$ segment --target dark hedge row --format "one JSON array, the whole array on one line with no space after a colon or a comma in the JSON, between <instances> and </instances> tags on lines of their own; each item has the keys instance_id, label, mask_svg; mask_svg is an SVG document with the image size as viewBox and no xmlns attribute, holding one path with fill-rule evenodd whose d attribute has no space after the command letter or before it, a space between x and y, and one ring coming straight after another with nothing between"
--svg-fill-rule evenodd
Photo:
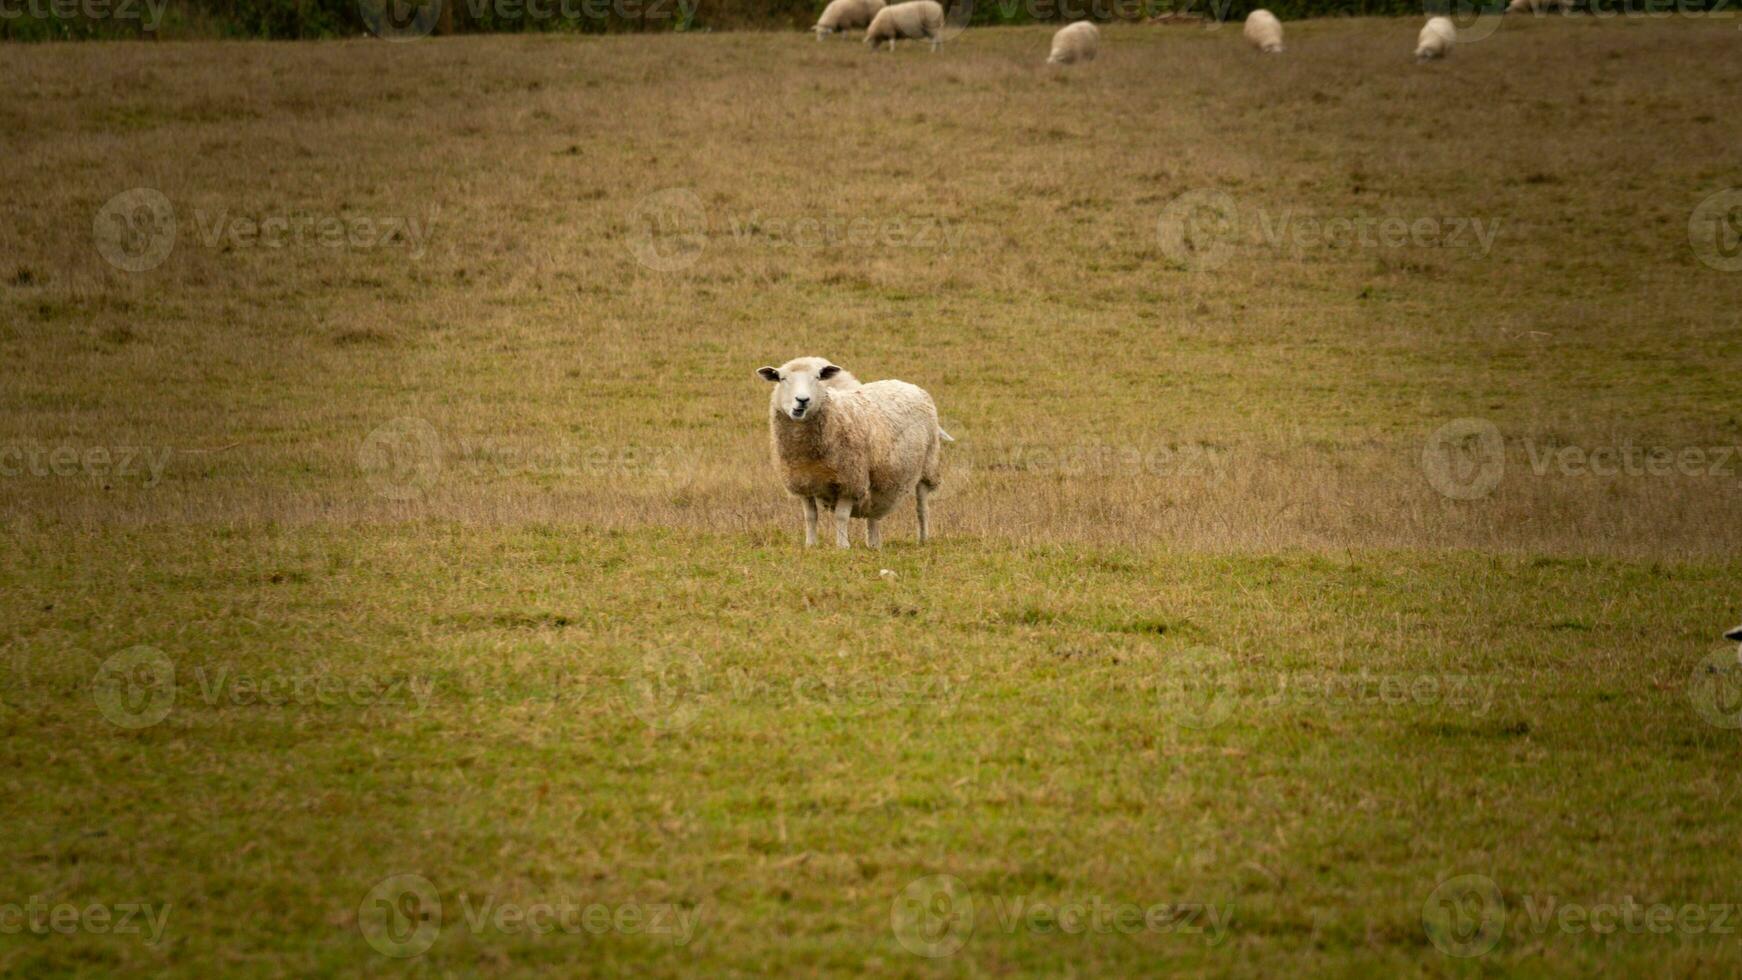
<instances>
[{"instance_id":1,"label":"dark hedge row","mask_svg":"<svg viewBox=\"0 0 1742 980\"><path fill-rule=\"evenodd\" d=\"M565 31L589 33L615 32L802 28L812 22L826 0L0 0L0 39L13 40L161 37L220 37L290 39L343 37L368 33L395 34ZM950 4L952 21L965 16L973 24L1015 24L1092 18L1098 20L1139 20L1167 13L1186 13L1222 20L1240 20L1255 7L1266 6L1285 20L1337 16L1420 16L1425 12L1470 16L1498 9L1504 0L955 0ZM1742 0L1576 0L1584 15L1679 16L1723 10Z\"/></svg>"}]
</instances>

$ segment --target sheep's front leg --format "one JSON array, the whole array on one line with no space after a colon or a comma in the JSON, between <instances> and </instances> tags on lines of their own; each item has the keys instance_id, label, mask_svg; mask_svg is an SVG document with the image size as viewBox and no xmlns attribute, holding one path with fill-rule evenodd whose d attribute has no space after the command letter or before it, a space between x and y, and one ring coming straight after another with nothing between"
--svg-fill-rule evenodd
<instances>
[{"instance_id":1,"label":"sheep's front leg","mask_svg":"<svg viewBox=\"0 0 1742 980\"><path fill-rule=\"evenodd\" d=\"M928 536L928 503L927 499L929 491L923 482L916 486L916 506L918 530L918 539L921 544L926 543Z\"/></svg>"},{"instance_id":2,"label":"sheep's front leg","mask_svg":"<svg viewBox=\"0 0 1742 980\"><path fill-rule=\"evenodd\" d=\"M808 496L803 498L803 502L805 517L805 547L813 547L817 541L818 507L816 499Z\"/></svg>"},{"instance_id":3,"label":"sheep's front leg","mask_svg":"<svg viewBox=\"0 0 1742 980\"><path fill-rule=\"evenodd\" d=\"M867 544L870 549L880 549L881 543L879 520L874 518L869 518L867 521Z\"/></svg>"},{"instance_id":4,"label":"sheep's front leg","mask_svg":"<svg viewBox=\"0 0 1742 980\"><path fill-rule=\"evenodd\" d=\"M852 499L843 496L836 499L834 509L837 548L850 548L849 532L851 512L854 503Z\"/></svg>"}]
</instances>

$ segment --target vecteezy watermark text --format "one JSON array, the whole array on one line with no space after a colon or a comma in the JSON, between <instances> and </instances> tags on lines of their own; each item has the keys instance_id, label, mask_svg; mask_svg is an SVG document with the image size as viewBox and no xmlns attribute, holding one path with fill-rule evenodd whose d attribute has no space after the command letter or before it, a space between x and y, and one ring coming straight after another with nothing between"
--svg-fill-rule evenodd
<instances>
[{"instance_id":1,"label":"vecteezy watermark text","mask_svg":"<svg viewBox=\"0 0 1742 980\"><path fill-rule=\"evenodd\" d=\"M0 445L0 478L70 478L83 477L95 480L118 479L129 480L140 479L144 487L151 488L159 483L174 451L167 447L132 446L82 446L67 444L50 446L34 443L27 445Z\"/></svg>"},{"instance_id":2,"label":"vecteezy watermark text","mask_svg":"<svg viewBox=\"0 0 1742 980\"><path fill-rule=\"evenodd\" d=\"M152 646L136 646L109 656L98 669L91 686L93 700L103 718L121 729L138 730L156 725L168 717L186 689L207 707L258 707L269 708L398 707L420 715L431 701L434 684L429 678L414 676L342 676L321 671L253 673L225 664L202 664L180 673L192 686L178 684L178 667L166 653Z\"/></svg>"},{"instance_id":3,"label":"vecteezy watermark text","mask_svg":"<svg viewBox=\"0 0 1742 980\"><path fill-rule=\"evenodd\" d=\"M598 902L562 895L530 901L502 900L493 895L462 891L457 895L463 925L472 935L588 936L625 935L654 937L683 948L693 939L702 918L703 907L666 902ZM394 958L416 957L427 951L440 937L447 923L443 902L432 880L417 873L398 873L377 881L359 903L357 921L362 937L375 951Z\"/></svg>"},{"instance_id":4,"label":"vecteezy watermark text","mask_svg":"<svg viewBox=\"0 0 1742 980\"><path fill-rule=\"evenodd\" d=\"M21 903L0 903L0 935L28 934L37 936L86 934L144 936L146 945L155 945L162 939L172 905L140 902L101 903L82 905L69 902L50 902L40 895L33 895Z\"/></svg>"},{"instance_id":5,"label":"vecteezy watermark text","mask_svg":"<svg viewBox=\"0 0 1742 980\"><path fill-rule=\"evenodd\" d=\"M806 250L830 248L870 249L904 249L953 253L967 242L969 227L941 215L911 214L802 214L795 217L769 216L759 212L726 216L721 224L715 224L700 196L688 187L658 190L640 197L628 213L625 243L637 263L659 272L677 272L692 266L715 239L739 246Z\"/></svg>"},{"instance_id":6,"label":"vecteezy watermark text","mask_svg":"<svg viewBox=\"0 0 1742 980\"><path fill-rule=\"evenodd\" d=\"M434 211L427 215L372 215L347 212L292 211L234 215L227 209L212 211L196 208L192 213L197 243L212 250L235 251L257 248L272 250L294 248L339 250L404 249L414 260L423 258L440 215ZM124 191L109 199L93 218L93 234L99 254L117 270L136 273L154 270L171 256L184 226L168 197L156 189L141 187Z\"/></svg>"},{"instance_id":7,"label":"vecteezy watermark text","mask_svg":"<svg viewBox=\"0 0 1742 980\"><path fill-rule=\"evenodd\" d=\"M1628 439L1606 444L1581 445L1556 442L1549 445L1530 436L1516 441L1523 450L1528 470L1534 477L1601 478L1680 478L1733 480L1742 483L1742 445L1715 444L1686 446L1642 445ZM1500 485L1507 471L1506 440L1496 425L1484 419L1456 419L1439 427L1427 438L1420 460L1430 486L1448 498L1472 501L1489 495Z\"/></svg>"},{"instance_id":8,"label":"vecteezy watermark text","mask_svg":"<svg viewBox=\"0 0 1742 980\"><path fill-rule=\"evenodd\" d=\"M1230 193L1211 189L1191 189L1166 205L1156 222L1155 235L1164 256L1187 269L1210 271L1223 266L1241 244L1257 244L1275 250L1307 251L1317 249L1400 249L1405 248L1474 250L1486 256L1493 248L1502 224L1499 217L1428 215L1319 215L1288 209L1247 208Z\"/></svg>"},{"instance_id":9,"label":"vecteezy watermark text","mask_svg":"<svg viewBox=\"0 0 1742 980\"><path fill-rule=\"evenodd\" d=\"M84 21L138 21L146 33L154 33L162 22L163 14L168 5L168 0L0 0L0 20L15 20L27 18L34 20Z\"/></svg>"},{"instance_id":10,"label":"vecteezy watermark text","mask_svg":"<svg viewBox=\"0 0 1742 980\"><path fill-rule=\"evenodd\" d=\"M910 953L929 958L947 957L961 950L983 924L1011 935L1018 932L1069 937L1149 934L1153 933L1191 937L1211 947L1221 944L1232 925L1233 904L1168 901L1142 903L1107 899L1102 896L1074 896L1047 900L1026 895L975 896L958 877L944 873L915 879L896 895L891 905L891 929L898 943Z\"/></svg>"},{"instance_id":11,"label":"vecteezy watermark text","mask_svg":"<svg viewBox=\"0 0 1742 980\"><path fill-rule=\"evenodd\" d=\"M403 247L414 260L422 257L438 216L386 216L322 214L305 212L251 216L233 216L227 211L211 212L196 210L193 215L199 240L206 248L233 250L251 248L278 249L289 248L366 249Z\"/></svg>"},{"instance_id":12,"label":"vecteezy watermark text","mask_svg":"<svg viewBox=\"0 0 1742 980\"><path fill-rule=\"evenodd\" d=\"M1422 926L1435 947L1446 955L1461 958L1479 957L1496 949L1508 931L1518 936L1591 935L1610 937L1666 935L1696 935L1731 936L1736 933L1742 907L1735 902L1637 901L1632 895L1594 902L1567 900L1558 895L1527 892L1516 896L1517 906L1510 905L1494 878L1478 874L1463 874L1441 880L1422 905Z\"/></svg>"}]
</instances>

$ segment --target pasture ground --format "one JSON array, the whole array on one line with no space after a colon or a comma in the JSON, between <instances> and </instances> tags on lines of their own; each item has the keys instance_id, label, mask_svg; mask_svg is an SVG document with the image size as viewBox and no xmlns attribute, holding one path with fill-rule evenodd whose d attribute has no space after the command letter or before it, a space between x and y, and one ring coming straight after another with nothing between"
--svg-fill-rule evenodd
<instances>
[{"instance_id":1,"label":"pasture ground","mask_svg":"<svg viewBox=\"0 0 1742 980\"><path fill-rule=\"evenodd\" d=\"M1292 23L1285 57L1250 54L1236 29L1108 27L1101 60L1068 73L1041 68L1050 30L972 29L934 55L777 34L4 47L0 131L10 178L0 230L0 518L1 971L15 973L744 972L1031 973L1710 974L1737 970L1737 678L1719 633L1737 621L1742 271L1729 271L1722 192L1741 185L1742 33L1733 19L1517 18L1431 67L1412 64L1413 20ZM929 388L958 439L926 549L903 514L882 553L800 549L798 513L768 469L759 365L806 353ZM4 930L28 904L169 909L156 943L95 927ZM608 924L533 935L515 914L600 905Z\"/></svg>"}]
</instances>

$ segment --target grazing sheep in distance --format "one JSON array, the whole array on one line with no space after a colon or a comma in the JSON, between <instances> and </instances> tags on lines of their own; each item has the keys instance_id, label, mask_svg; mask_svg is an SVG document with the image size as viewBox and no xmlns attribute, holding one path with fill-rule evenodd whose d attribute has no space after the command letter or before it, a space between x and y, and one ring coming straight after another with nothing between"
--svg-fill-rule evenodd
<instances>
[{"instance_id":1,"label":"grazing sheep in distance","mask_svg":"<svg viewBox=\"0 0 1742 980\"><path fill-rule=\"evenodd\" d=\"M944 20L944 8L935 0L910 0L887 6L877 12L866 31L865 43L874 50L884 41L888 41L892 53L898 38L925 38L930 41L931 50L935 53L940 43Z\"/></svg>"},{"instance_id":2,"label":"grazing sheep in distance","mask_svg":"<svg viewBox=\"0 0 1742 980\"><path fill-rule=\"evenodd\" d=\"M826 34L867 27L878 12L886 6L885 0L831 0L812 29L820 42Z\"/></svg>"},{"instance_id":3,"label":"grazing sheep in distance","mask_svg":"<svg viewBox=\"0 0 1742 980\"><path fill-rule=\"evenodd\" d=\"M1284 52L1282 23L1269 10L1259 9L1253 11L1245 21L1243 32L1246 41L1264 53L1272 54Z\"/></svg>"},{"instance_id":4,"label":"grazing sheep in distance","mask_svg":"<svg viewBox=\"0 0 1742 980\"><path fill-rule=\"evenodd\" d=\"M837 547L849 547L849 523L852 516L867 519L867 545L881 547L879 523L910 490L915 494L920 542L928 537L927 497L939 484L941 442L954 440L939 427L935 403L924 389L895 379L863 384L823 357L800 357L779 367L760 367L757 375L775 384L770 401L770 431L773 460L787 490L804 502L806 547L816 545L819 506L834 514Z\"/></svg>"},{"instance_id":5,"label":"grazing sheep in distance","mask_svg":"<svg viewBox=\"0 0 1742 980\"><path fill-rule=\"evenodd\" d=\"M1418 45L1415 52L1417 62L1440 59L1449 54L1455 42L1456 34L1455 26L1449 18L1439 16L1429 19L1418 36Z\"/></svg>"},{"instance_id":6,"label":"grazing sheep in distance","mask_svg":"<svg viewBox=\"0 0 1742 980\"><path fill-rule=\"evenodd\" d=\"M1093 60L1098 54L1099 30L1093 23L1086 21L1077 21L1055 32L1047 64L1065 64Z\"/></svg>"}]
</instances>

